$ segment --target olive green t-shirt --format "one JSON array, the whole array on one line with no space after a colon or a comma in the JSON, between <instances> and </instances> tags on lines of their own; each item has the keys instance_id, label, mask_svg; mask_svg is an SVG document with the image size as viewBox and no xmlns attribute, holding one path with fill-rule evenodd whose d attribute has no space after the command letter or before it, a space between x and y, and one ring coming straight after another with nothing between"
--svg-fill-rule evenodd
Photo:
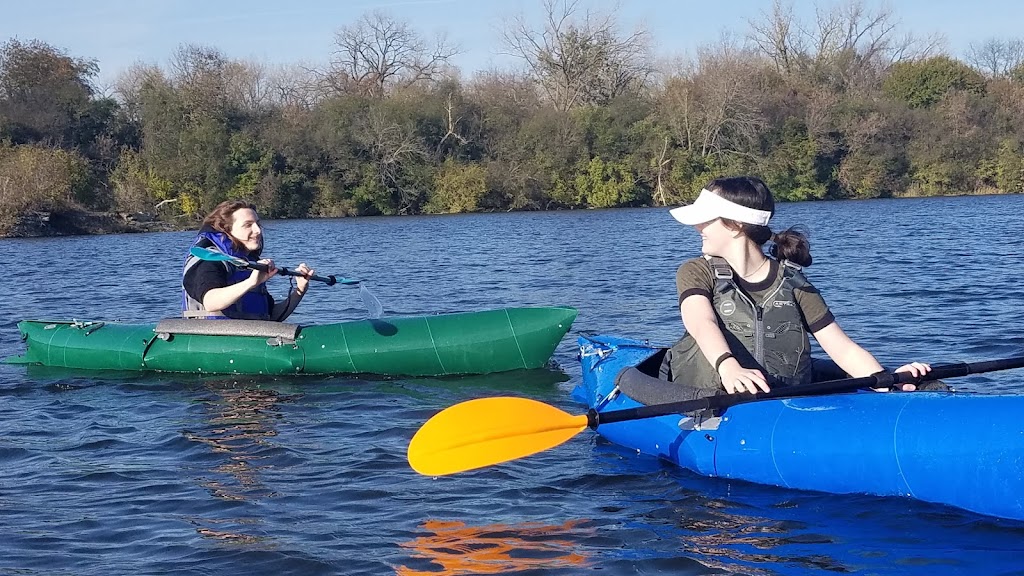
<instances>
[{"instance_id":1,"label":"olive green t-shirt","mask_svg":"<svg viewBox=\"0 0 1024 576\"><path fill-rule=\"evenodd\" d=\"M679 304L690 295L698 294L706 296L712 302L716 282L710 262L704 256L685 261L677 270L676 279ZM798 307L804 320L805 328L812 334L826 327L836 320L818 291L809 282L806 286L795 291L794 296ZM759 306L763 306L764 300L781 282L783 267L777 259L770 259L770 270L765 280L755 283L747 282L735 275L733 279Z\"/></svg>"}]
</instances>

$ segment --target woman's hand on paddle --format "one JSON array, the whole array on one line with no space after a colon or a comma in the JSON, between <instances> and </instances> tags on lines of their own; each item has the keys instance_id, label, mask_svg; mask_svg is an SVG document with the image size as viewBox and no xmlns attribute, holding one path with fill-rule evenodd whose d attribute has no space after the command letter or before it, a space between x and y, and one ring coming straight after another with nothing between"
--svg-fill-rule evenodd
<instances>
[{"instance_id":1,"label":"woman's hand on paddle","mask_svg":"<svg viewBox=\"0 0 1024 576\"><path fill-rule=\"evenodd\" d=\"M770 390L765 377L760 370L743 368L733 357L723 362L718 371L725 389L729 394L741 392L748 392L753 393L766 392Z\"/></svg>"},{"instance_id":2,"label":"woman's hand on paddle","mask_svg":"<svg viewBox=\"0 0 1024 576\"><path fill-rule=\"evenodd\" d=\"M277 269L272 259L259 259L258 263L266 265L267 268L264 272L257 269L253 269L249 279L255 282L254 286L258 286L260 284L265 282L277 273Z\"/></svg>"},{"instance_id":3,"label":"woman's hand on paddle","mask_svg":"<svg viewBox=\"0 0 1024 576\"><path fill-rule=\"evenodd\" d=\"M917 377L921 377L931 371L931 367L929 364L918 362L913 362L897 368L894 372L898 373L903 372L908 372ZM902 391L912 391L916 390L916 385L912 383L906 383L902 384Z\"/></svg>"},{"instance_id":4,"label":"woman's hand on paddle","mask_svg":"<svg viewBox=\"0 0 1024 576\"><path fill-rule=\"evenodd\" d=\"M301 296L307 291L309 284L309 277L315 274L315 270L310 268L304 263L300 263L294 270L294 271L303 275L299 276L296 276L296 289Z\"/></svg>"}]
</instances>

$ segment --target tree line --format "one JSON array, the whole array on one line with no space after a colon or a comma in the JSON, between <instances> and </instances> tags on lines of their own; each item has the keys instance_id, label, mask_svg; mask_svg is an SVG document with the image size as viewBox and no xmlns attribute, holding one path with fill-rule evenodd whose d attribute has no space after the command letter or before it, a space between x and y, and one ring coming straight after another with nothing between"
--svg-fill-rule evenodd
<instances>
[{"instance_id":1,"label":"tree line","mask_svg":"<svg viewBox=\"0 0 1024 576\"><path fill-rule=\"evenodd\" d=\"M467 79L449 62L460 51L443 36L429 38L406 22L379 11L340 27L328 63L317 68L230 59L213 46L181 45L164 66L136 64L103 93L94 86L99 63L40 41L11 39L0 47L0 236L28 212L78 209L157 214L161 219L191 223L224 198L246 199L258 205L265 218L292 218L663 205L686 202L711 178L740 172L761 175L783 201L1022 191L1024 187L1024 43L1014 39L991 39L973 44L963 60L942 52L940 40L901 33L894 13L854 2L818 8L813 21L802 21L782 2L751 19L743 37L700 48L693 57L669 59L653 54L651 37L643 28L625 32L614 14L588 11L576 0L543 0L543 23L515 17L506 22L501 44L522 66L477 72Z\"/></svg>"}]
</instances>

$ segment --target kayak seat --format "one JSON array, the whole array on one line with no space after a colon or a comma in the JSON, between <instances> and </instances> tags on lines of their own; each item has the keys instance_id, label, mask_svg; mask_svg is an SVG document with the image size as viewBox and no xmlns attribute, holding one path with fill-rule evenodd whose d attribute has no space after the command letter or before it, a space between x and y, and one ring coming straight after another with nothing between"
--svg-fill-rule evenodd
<instances>
[{"instance_id":1,"label":"kayak seat","mask_svg":"<svg viewBox=\"0 0 1024 576\"><path fill-rule=\"evenodd\" d=\"M164 340L176 334L187 335L248 336L294 341L298 336L302 326L295 324L261 320L239 320L235 319L217 320L174 318L160 320L153 331Z\"/></svg>"}]
</instances>

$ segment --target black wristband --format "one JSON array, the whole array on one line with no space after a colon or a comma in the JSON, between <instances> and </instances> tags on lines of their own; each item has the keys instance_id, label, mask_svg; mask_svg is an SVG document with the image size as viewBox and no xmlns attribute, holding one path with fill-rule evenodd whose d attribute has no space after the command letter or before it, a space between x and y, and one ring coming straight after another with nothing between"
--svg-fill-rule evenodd
<instances>
[{"instance_id":1,"label":"black wristband","mask_svg":"<svg viewBox=\"0 0 1024 576\"><path fill-rule=\"evenodd\" d=\"M726 360L730 358L734 358L734 355L730 352L726 352L717 358L714 364L714 369L717 375L721 364Z\"/></svg>"}]
</instances>

